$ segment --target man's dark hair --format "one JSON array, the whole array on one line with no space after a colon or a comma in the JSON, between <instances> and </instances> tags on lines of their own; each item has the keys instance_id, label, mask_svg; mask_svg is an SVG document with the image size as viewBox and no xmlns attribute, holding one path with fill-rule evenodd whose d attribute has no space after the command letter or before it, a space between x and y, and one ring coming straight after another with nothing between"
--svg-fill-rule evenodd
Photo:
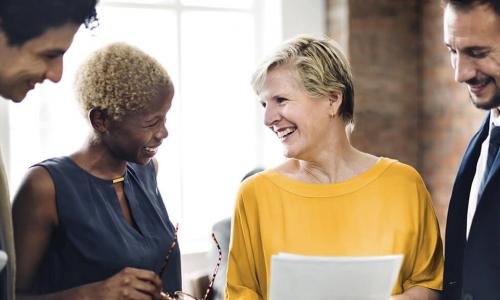
<instances>
[{"instance_id":1,"label":"man's dark hair","mask_svg":"<svg viewBox=\"0 0 500 300\"><path fill-rule=\"evenodd\" d=\"M87 28L97 22L97 19L95 7L98 0L0 0L0 28L7 37L9 45L14 46L21 46L27 41L41 35L51 28L56 28L70 23L79 25L83 23Z\"/></svg>"},{"instance_id":2,"label":"man's dark hair","mask_svg":"<svg viewBox=\"0 0 500 300\"><path fill-rule=\"evenodd\" d=\"M491 8L493 9L497 16L500 16L500 1L498 0L442 0L442 3L444 7L448 4L458 9L468 10L478 5L487 5Z\"/></svg>"}]
</instances>

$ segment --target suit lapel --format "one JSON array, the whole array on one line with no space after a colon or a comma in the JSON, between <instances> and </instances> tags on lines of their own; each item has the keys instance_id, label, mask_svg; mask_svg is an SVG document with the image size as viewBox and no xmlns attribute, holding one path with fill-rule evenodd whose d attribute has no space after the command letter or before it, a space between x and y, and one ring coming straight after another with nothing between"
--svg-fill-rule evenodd
<instances>
[{"instance_id":1,"label":"suit lapel","mask_svg":"<svg viewBox=\"0 0 500 300\"><path fill-rule=\"evenodd\" d=\"M453 188L453 192L458 192L460 193L456 196L461 195L467 198L465 205L467 208L471 185L475 174L476 168L480 153L483 141L487 138L488 134L489 124L489 114L483 122L480 129L472 139L465 153L461 164L459 169L457 173L456 181ZM500 166L496 166L497 168Z\"/></svg>"},{"instance_id":2,"label":"suit lapel","mask_svg":"<svg viewBox=\"0 0 500 300\"><path fill-rule=\"evenodd\" d=\"M491 167L490 171L485 180L485 184L482 191L479 191L477 207L476 208L470 229L469 234L469 241L473 238L476 225L477 221L477 216L482 212L484 206L488 204L487 202L493 200L492 197L488 196L488 190L492 188L492 179L496 173L500 172L500 150L496 155L496 156ZM482 126L480 133L481 138L477 142L477 146L479 152L482 146L483 141L486 139L489 133L490 124L490 118L491 114L489 114ZM475 172L479 155L479 153L475 161L474 172ZM469 197L470 189L467 195L467 199Z\"/></svg>"},{"instance_id":3,"label":"suit lapel","mask_svg":"<svg viewBox=\"0 0 500 300\"><path fill-rule=\"evenodd\" d=\"M477 162L479 157L482 143L488 134L489 115L484 121L481 127L471 140L465 152L455 180L449 205L446 229L445 250L444 292L446 299L457 299L461 297L462 283L462 272L464 253L467 244L466 239L467 215L468 205L471 185L475 174Z\"/></svg>"},{"instance_id":4,"label":"suit lapel","mask_svg":"<svg viewBox=\"0 0 500 300\"><path fill-rule=\"evenodd\" d=\"M468 205L471 185L476 171L477 162L480 154L482 142L485 140L488 134L489 119L489 115L484 121L480 129L472 139L465 153L461 164L457 174L456 180L453 187L449 208L446 230L446 244L448 244L448 240L454 244L455 242L465 243L465 236Z\"/></svg>"},{"instance_id":5,"label":"suit lapel","mask_svg":"<svg viewBox=\"0 0 500 300\"><path fill-rule=\"evenodd\" d=\"M491 183L492 178L496 176L496 175L500 170L500 151L498 151L491 167L491 169L485 182L484 190L488 190L488 187ZM483 192L482 194L484 194L484 191Z\"/></svg>"}]
</instances>

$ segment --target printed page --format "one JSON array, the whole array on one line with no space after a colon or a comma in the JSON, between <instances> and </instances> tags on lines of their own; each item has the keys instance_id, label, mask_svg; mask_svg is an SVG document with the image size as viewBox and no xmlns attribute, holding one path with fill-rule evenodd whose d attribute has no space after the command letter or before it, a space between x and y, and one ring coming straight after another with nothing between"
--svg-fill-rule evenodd
<instances>
[{"instance_id":1,"label":"printed page","mask_svg":"<svg viewBox=\"0 0 500 300\"><path fill-rule=\"evenodd\" d=\"M385 300L389 299L398 275L403 255L369 256L343 257L309 256L281 253L271 257L271 269L270 300L298 299L325 300Z\"/></svg>"}]
</instances>

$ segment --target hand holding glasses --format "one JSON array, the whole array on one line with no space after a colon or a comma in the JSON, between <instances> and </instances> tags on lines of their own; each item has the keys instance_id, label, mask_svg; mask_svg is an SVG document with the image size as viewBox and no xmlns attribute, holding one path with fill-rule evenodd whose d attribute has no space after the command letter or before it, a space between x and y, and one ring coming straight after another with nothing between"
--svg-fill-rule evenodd
<instances>
[{"instance_id":1,"label":"hand holding glasses","mask_svg":"<svg viewBox=\"0 0 500 300\"><path fill-rule=\"evenodd\" d=\"M218 261L215 268L208 286L203 297L204 298L199 299L194 296L182 291L177 291L172 294L162 291L161 294L162 300L206 300L212 289L218 271L221 263L222 258L222 254L220 246L216 238L214 233L212 233L212 238L216 245L218 252ZM168 264L171 255L174 250L177 243L178 224L175 229L174 239L168 251L164 261L160 269L158 276L162 278Z\"/></svg>"}]
</instances>

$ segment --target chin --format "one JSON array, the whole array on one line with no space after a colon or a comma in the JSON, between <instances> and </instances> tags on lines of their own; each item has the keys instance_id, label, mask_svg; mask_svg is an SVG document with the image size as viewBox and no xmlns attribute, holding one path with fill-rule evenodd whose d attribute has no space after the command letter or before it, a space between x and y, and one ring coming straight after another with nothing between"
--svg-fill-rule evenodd
<instances>
[{"instance_id":1,"label":"chin","mask_svg":"<svg viewBox=\"0 0 500 300\"><path fill-rule=\"evenodd\" d=\"M489 99L480 99L472 95L470 95L470 99L474 106L477 108L485 110L490 110L494 108L496 108L500 106L500 91L497 91L497 92L494 96Z\"/></svg>"},{"instance_id":2,"label":"chin","mask_svg":"<svg viewBox=\"0 0 500 300\"><path fill-rule=\"evenodd\" d=\"M25 99L27 95L31 90L32 89L20 89L18 90L13 92L12 99L13 101L17 103L21 102Z\"/></svg>"},{"instance_id":3,"label":"chin","mask_svg":"<svg viewBox=\"0 0 500 300\"><path fill-rule=\"evenodd\" d=\"M138 159L135 161L134 162L136 163L144 166L148 164L151 160L151 158L146 158L148 159Z\"/></svg>"},{"instance_id":4,"label":"chin","mask_svg":"<svg viewBox=\"0 0 500 300\"><path fill-rule=\"evenodd\" d=\"M283 151L283 154L286 158L299 159L299 157L300 153L297 151L295 151L292 149L285 148Z\"/></svg>"},{"instance_id":5,"label":"chin","mask_svg":"<svg viewBox=\"0 0 500 300\"><path fill-rule=\"evenodd\" d=\"M291 158L293 157L291 153L290 149L286 148L284 148L282 153L284 157L285 156L287 158Z\"/></svg>"},{"instance_id":6,"label":"chin","mask_svg":"<svg viewBox=\"0 0 500 300\"><path fill-rule=\"evenodd\" d=\"M20 95L18 94L1 94L2 97L8 100L10 100L15 103L19 103L23 101L25 98L27 93L24 93Z\"/></svg>"},{"instance_id":7,"label":"chin","mask_svg":"<svg viewBox=\"0 0 500 300\"><path fill-rule=\"evenodd\" d=\"M24 96L23 98L14 98L10 99L13 101L11 102L18 103L19 103L23 101L24 100Z\"/></svg>"}]
</instances>

